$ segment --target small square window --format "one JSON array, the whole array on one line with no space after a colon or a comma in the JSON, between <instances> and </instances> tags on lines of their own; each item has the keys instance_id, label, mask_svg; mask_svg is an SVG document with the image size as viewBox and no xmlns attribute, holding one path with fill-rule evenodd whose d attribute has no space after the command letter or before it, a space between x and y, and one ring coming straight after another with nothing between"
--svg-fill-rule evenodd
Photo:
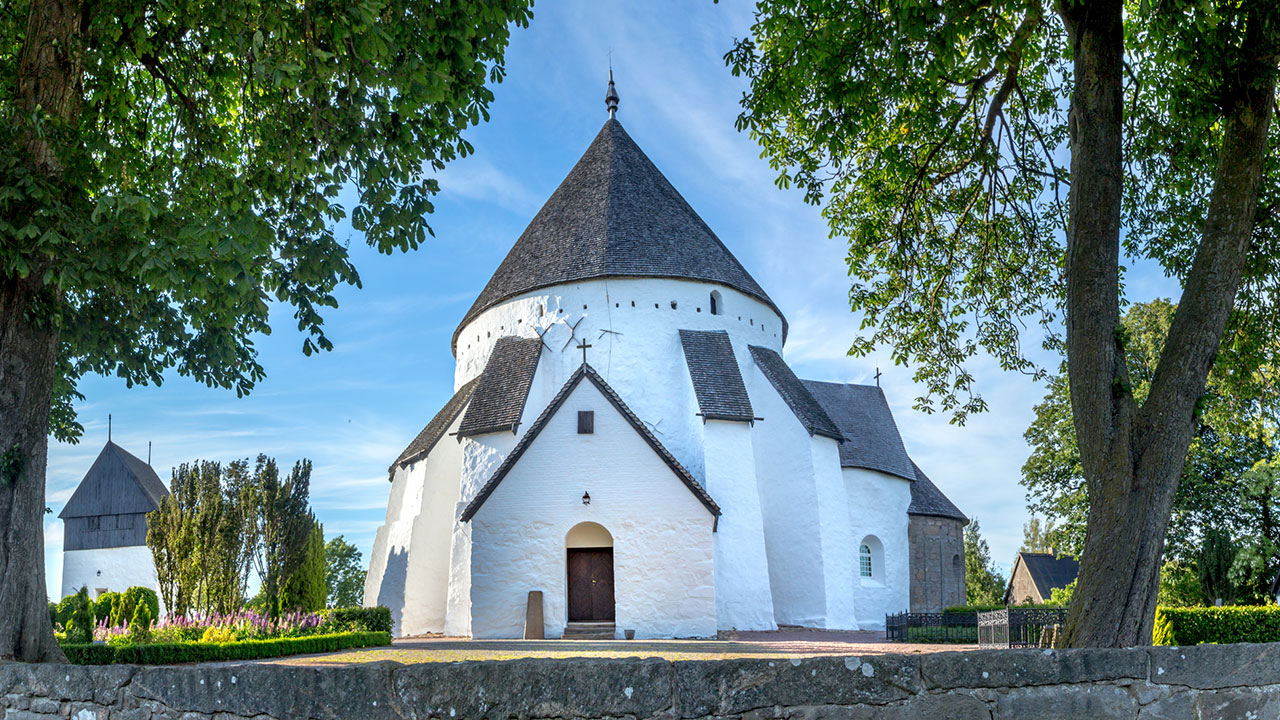
<instances>
[{"instance_id":1,"label":"small square window","mask_svg":"<svg viewBox=\"0 0 1280 720\"><path fill-rule=\"evenodd\" d=\"M578 434L594 434L594 411L578 411Z\"/></svg>"}]
</instances>

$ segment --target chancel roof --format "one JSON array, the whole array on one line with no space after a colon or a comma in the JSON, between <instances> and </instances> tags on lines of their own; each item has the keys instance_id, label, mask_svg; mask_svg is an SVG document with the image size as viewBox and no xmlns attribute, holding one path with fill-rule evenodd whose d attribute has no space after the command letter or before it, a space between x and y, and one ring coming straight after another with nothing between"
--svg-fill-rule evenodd
<instances>
[{"instance_id":1,"label":"chancel roof","mask_svg":"<svg viewBox=\"0 0 1280 720\"><path fill-rule=\"evenodd\" d=\"M1072 556L1056 556L1051 553L1019 552L1013 572L1017 572L1018 560L1030 575L1040 596L1041 601L1050 599L1053 588L1064 588L1077 578L1078 572L1078 561ZM1018 602L1017 598L1010 599L1006 590L1006 601ZM1009 588L1012 589L1012 576Z\"/></svg>"},{"instance_id":2,"label":"chancel roof","mask_svg":"<svg viewBox=\"0 0 1280 720\"><path fill-rule=\"evenodd\" d=\"M60 518L146 513L158 509L160 501L170 493L151 466L109 440L59 515Z\"/></svg>"},{"instance_id":3,"label":"chancel roof","mask_svg":"<svg viewBox=\"0 0 1280 720\"><path fill-rule=\"evenodd\" d=\"M448 428L470 400L479 380L478 376L460 387L445 405L428 423L412 441L389 468L389 474L393 477L396 468L415 461L428 454L445 434Z\"/></svg>"},{"instance_id":4,"label":"chancel roof","mask_svg":"<svg viewBox=\"0 0 1280 720\"><path fill-rule=\"evenodd\" d=\"M681 329L679 333L686 362L703 419L735 420L751 422L755 417L728 334L724 331L701 331Z\"/></svg>"},{"instance_id":5,"label":"chancel roof","mask_svg":"<svg viewBox=\"0 0 1280 720\"><path fill-rule=\"evenodd\" d=\"M916 471L906 451L891 411L882 390L876 386L835 383L805 380L804 385L835 423L845 440L838 448L842 466L876 470L908 480L916 480Z\"/></svg>"},{"instance_id":6,"label":"chancel roof","mask_svg":"<svg viewBox=\"0 0 1280 720\"><path fill-rule=\"evenodd\" d=\"M912 466L915 473L915 479L911 486L911 501L907 511L908 515L916 515L940 517L954 519L966 524L969 520L941 491L913 461Z\"/></svg>"},{"instance_id":7,"label":"chancel roof","mask_svg":"<svg viewBox=\"0 0 1280 720\"><path fill-rule=\"evenodd\" d=\"M548 286L605 277L658 277L697 280L725 285L762 301L778 311L771 299L625 131L619 121L611 118L513 246L460 324L452 339L455 350L460 330L481 312L510 298ZM788 326L783 318L783 339Z\"/></svg>"},{"instance_id":8,"label":"chancel roof","mask_svg":"<svg viewBox=\"0 0 1280 720\"><path fill-rule=\"evenodd\" d=\"M810 435L820 435L840 441L844 439L839 430L822 406L809 391L804 382L799 379L776 351L760 346L749 346L749 350L756 365L786 403Z\"/></svg>"},{"instance_id":9,"label":"chancel roof","mask_svg":"<svg viewBox=\"0 0 1280 720\"><path fill-rule=\"evenodd\" d=\"M522 338L507 336L497 340L479 380L459 427L458 436L467 436L499 431L515 432L518 427L540 357L543 344L540 338Z\"/></svg>"}]
</instances>

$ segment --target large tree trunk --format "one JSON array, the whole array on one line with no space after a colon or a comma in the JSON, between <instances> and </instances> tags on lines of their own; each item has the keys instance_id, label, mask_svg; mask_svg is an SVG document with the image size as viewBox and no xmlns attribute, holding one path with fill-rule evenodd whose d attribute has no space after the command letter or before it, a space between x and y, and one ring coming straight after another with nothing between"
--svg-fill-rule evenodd
<instances>
[{"instance_id":1,"label":"large tree trunk","mask_svg":"<svg viewBox=\"0 0 1280 720\"><path fill-rule=\"evenodd\" d=\"M58 289L42 285L50 260L30 248L11 248L11 252L27 252L28 276L0 275L0 659L39 661L66 660L54 637L47 610L43 526L49 420L59 341L55 320L60 300ZM78 117L83 60L79 35L88 18L80 0L34 0L29 7L26 31L19 57L16 115L22 118L45 118L53 125L74 125ZM25 129L19 150L29 171L55 185L63 178L65 160L50 142L51 133L33 126Z\"/></svg>"},{"instance_id":2,"label":"large tree trunk","mask_svg":"<svg viewBox=\"0 0 1280 720\"><path fill-rule=\"evenodd\" d=\"M55 377L58 334L50 325L34 319L37 314L32 306L38 291L35 281L9 277L0 281L0 659L30 661L66 661L56 642L48 616L44 553L45 478L52 385Z\"/></svg>"},{"instance_id":3,"label":"large tree trunk","mask_svg":"<svg viewBox=\"0 0 1280 720\"><path fill-rule=\"evenodd\" d=\"M1071 115L1072 176L1067 275L1067 353L1073 415L1089 497L1088 531L1064 639L1069 646L1121 647L1150 644L1165 536L1186 453L1194 431L1194 413L1233 306L1252 233L1275 94L1274 59L1257 50L1265 44L1258 13L1250 17L1241 56L1248 71L1233 77L1225 114L1222 147L1201 239L1146 402L1139 409L1133 401L1119 330L1118 276L1122 159L1122 2L1064 2L1060 9L1073 44L1075 71Z\"/></svg>"}]
</instances>

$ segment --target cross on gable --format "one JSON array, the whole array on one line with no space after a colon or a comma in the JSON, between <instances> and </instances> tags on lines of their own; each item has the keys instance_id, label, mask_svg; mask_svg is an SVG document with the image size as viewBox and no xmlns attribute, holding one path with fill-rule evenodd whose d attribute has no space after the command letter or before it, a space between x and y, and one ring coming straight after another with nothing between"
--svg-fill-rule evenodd
<instances>
[{"instance_id":1,"label":"cross on gable","mask_svg":"<svg viewBox=\"0 0 1280 720\"><path fill-rule=\"evenodd\" d=\"M874 376L878 388L880 385L880 378L882 374L879 368L877 366Z\"/></svg>"},{"instance_id":2,"label":"cross on gable","mask_svg":"<svg viewBox=\"0 0 1280 720\"><path fill-rule=\"evenodd\" d=\"M593 347L592 345L587 343L584 337L576 347L582 350L583 356L583 365L587 365L587 356L586 352L588 348Z\"/></svg>"}]
</instances>

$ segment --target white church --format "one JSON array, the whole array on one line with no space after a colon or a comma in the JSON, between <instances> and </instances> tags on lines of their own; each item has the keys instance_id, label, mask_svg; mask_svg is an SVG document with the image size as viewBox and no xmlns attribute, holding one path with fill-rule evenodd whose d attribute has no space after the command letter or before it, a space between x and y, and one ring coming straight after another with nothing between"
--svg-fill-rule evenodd
<instances>
[{"instance_id":1,"label":"white church","mask_svg":"<svg viewBox=\"0 0 1280 720\"><path fill-rule=\"evenodd\" d=\"M365 588L365 604L391 607L399 637L432 633L479 638L589 636L653 638L710 637L727 630L770 630L782 625L829 629L883 629L886 613L937 610L964 601L963 515L909 458L880 387L801 380L782 357L788 322L772 300L628 135L615 116L619 97L609 82L609 118L585 153L522 234L454 332L455 393L390 467L391 490L384 524L378 529Z\"/></svg>"}]
</instances>

